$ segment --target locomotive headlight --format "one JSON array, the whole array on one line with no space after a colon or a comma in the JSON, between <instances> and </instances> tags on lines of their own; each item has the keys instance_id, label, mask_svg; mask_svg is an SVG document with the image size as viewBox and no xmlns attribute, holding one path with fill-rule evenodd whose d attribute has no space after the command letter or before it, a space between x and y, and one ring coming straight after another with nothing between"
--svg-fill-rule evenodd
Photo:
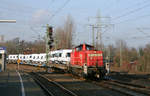
<instances>
[{"instance_id":1,"label":"locomotive headlight","mask_svg":"<svg viewBox=\"0 0 150 96\"><path fill-rule=\"evenodd\" d=\"M101 76L98 74L96 74L96 77L99 78Z\"/></svg>"}]
</instances>

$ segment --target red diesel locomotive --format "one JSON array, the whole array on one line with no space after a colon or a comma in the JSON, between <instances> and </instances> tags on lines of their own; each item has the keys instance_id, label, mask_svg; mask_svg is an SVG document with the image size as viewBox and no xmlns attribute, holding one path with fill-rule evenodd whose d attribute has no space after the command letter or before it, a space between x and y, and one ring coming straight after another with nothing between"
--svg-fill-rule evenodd
<instances>
[{"instance_id":1,"label":"red diesel locomotive","mask_svg":"<svg viewBox=\"0 0 150 96\"><path fill-rule=\"evenodd\" d=\"M103 75L104 77L106 73L105 64L103 62L103 55L102 51L100 51L94 50L94 47L90 45L86 44L82 44L74 48L71 54L70 68L73 73L80 74L85 77L90 77L103 78Z\"/></svg>"}]
</instances>

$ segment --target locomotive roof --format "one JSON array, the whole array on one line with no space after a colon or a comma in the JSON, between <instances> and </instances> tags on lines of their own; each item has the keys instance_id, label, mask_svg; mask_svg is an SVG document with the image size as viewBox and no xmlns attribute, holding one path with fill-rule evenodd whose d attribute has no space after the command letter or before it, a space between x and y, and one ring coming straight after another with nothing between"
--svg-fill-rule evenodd
<instances>
[{"instance_id":1,"label":"locomotive roof","mask_svg":"<svg viewBox=\"0 0 150 96\"><path fill-rule=\"evenodd\" d=\"M93 47L92 45L86 44L85 43L86 46ZM82 44L79 45L74 48L76 48L84 45Z\"/></svg>"}]
</instances>

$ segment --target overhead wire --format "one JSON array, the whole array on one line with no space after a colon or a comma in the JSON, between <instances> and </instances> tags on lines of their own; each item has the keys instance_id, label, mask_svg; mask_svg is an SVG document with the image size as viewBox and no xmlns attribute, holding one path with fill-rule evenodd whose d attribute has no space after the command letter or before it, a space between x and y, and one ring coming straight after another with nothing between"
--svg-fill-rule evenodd
<instances>
[{"instance_id":1,"label":"overhead wire","mask_svg":"<svg viewBox=\"0 0 150 96\"><path fill-rule=\"evenodd\" d=\"M148 7L149 7L150 4L147 4L145 5L145 3L149 2L149 0L145 0L145 1L143 1L142 3L138 3L134 5L137 6L141 5L141 7L134 9L130 11L125 13L126 14L121 15L114 18L113 18L113 20L117 20L121 18L129 15ZM127 21L139 20L138 18L147 17L150 16L150 14L149 15L144 15L133 19L128 19L128 20L125 20L118 23L115 23L115 24L120 24L120 23L123 23ZM129 10L131 7L125 8L125 10ZM144 6L143 5L144 4ZM133 7L133 6L132 6Z\"/></svg>"},{"instance_id":2,"label":"overhead wire","mask_svg":"<svg viewBox=\"0 0 150 96\"><path fill-rule=\"evenodd\" d=\"M135 18L125 20L115 23L115 25L118 24L124 23L128 21L135 21L140 19L144 19L144 17L149 17L150 15L149 13L148 15L144 15L137 17L133 17Z\"/></svg>"},{"instance_id":3,"label":"overhead wire","mask_svg":"<svg viewBox=\"0 0 150 96\"><path fill-rule=\"evenodd\" d=\"M33 13L33 11L38 9L39 8L30 7L32 6L19 5L12 2L6 2L4 3L0 3L0 7L1 5L0 9L1 13L5 13L3 14L8 15L12 17L13 16L19 16L22 17L19 15L27 15L24 17L30 16L31 13ZM10 5L12 6L9 6Z\"/></svg>"},{"instance_id":4,"label":"overhead wire","mask_svg":"<svg viewBox=\"0 0 150 96\"><path fill-rule=\"evenodd\" d=\"M111 1L107 2L109 1L105 1L109 4L106 5L105 3L105 8L103 9L108 9L106 10L107 12L105 13L110 13L108 10L111 10L114 5L112 5L112 0Z\"/></svg>"},{"instance_id":5,"label":"overhead wire","mask_svg":"<svg viewBox=\"0 0 150 96\"><path fill-rule=\"evenodd\" d=\"M136 6L142 5L150 1L148 0L144 0L141 2L139 2L135 4L130 6L123 9L122 11L131 9L132 8ZM111 7L111 6L112 5L108 6ZM121 12L116 12L119 13ZM107 7L106 6L106 8L107 8ZM110 12L109 11L109 13L110 13Z\"/></svg>"},{"instance_id":6,"label":"overhead wire","mask_svg":"<svg viewBox=\"0 0 150 96\"><path fill-rule=\"evenodd\" d=\"M139 2L135 4L130 7L125 8L124 10L128 10L133 7L145 4L146 3L150 1L148 0L144 0L143 2Z\"/></svg>"},{"instance_id":7,"label":"overhead wire","mask_svg":"<svg viewBox=\"0 0 150 96\"><path fill-rule=\"evenodd\" d=\"M116 20L129 15L139 11L147 7L150 7L150 3L147 4L143 6L130 11L125 13L126 14L123 14L114 18L112 18L112 20Z\"/></svg>"},{"instance_id":8,"label":"overhead wire","mask_svg":"<svg viewBox=\"0 0 150 96\"><path fill-rule=\"evenodd\" d=\"M59 8L58 9L55 13L51 15L50 20L52 20L64 7L72 0L68 0ZM33 32L37 32L32 28L34 27L30 27L30 28ZM55 0L52 0L53 3ZM48 15L49 17L49 14Z\"/></svg>"},{"instance_id":9,"label":"overhead wire","mask_svg":"<svg viewBox=\"0 0 150 96\"><path fill-rule=\"evenodd\" d=\"M144 32L144 31L141 30L143 29L137 28L138 31L144 34L144 35L149 37L150 35L149 34Z\"/></svg>"},{"instance_id":10,"label":"overhead wire","mask_svg":"<svg viewBox=\"0 0 150 96\"><path fill-rule=\"evenodd\" d=\"M9 4L11 2L8 3L7 1L6 3L2 4L4 3L0 3L0 7L1 5L0 9L5 9L9 11L15 10L15 11L28 12L32 12L31 9L33 9L37 10L39 8L35 8L30 6L23 5L19 5L15 3L12 4L12 1L11 4ZM8 5L12 5L10 6ZM28 11L28 9L29 9L29 10Z\"/></svg>"},{"instance_id":11,"label":"overhead wire","mask_svg":"<svg viewBox=\"0 0 150 96\"><path fill-rule=\"evenodd\" d=\"M66 0L66 1L62 6L57 9L59 10L56 10L54 14L51 15L50 20L52 20L58 13L62 11L62 9L72 0Z\"/></svg>"},{"instance_id":12,"label":"overhead wire","mask_svg":"<svg viewBox=\"0 0 150 96\"><path fill-rule=\"evenodd\" d=\"M47 8L48 11L50 7L51 5L52 7L52 5L55 1L56 0L51 0L50 4Z\"/></svg>"}]
</instances>

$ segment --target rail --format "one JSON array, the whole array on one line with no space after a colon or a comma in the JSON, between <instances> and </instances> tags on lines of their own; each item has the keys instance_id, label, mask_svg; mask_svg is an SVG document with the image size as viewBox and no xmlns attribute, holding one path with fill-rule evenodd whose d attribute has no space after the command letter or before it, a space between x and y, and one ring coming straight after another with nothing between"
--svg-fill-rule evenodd
<instances>
[{"instance_id":1,"label":"rail","mask_svg":"<svg viewBox=\"0 0 150 96\"><path fill-rule=\"evenodd\" d=\"M150 92L149 88L143 87L145 86L140 86L128 83L125 83L120 81L114 80L109 80L105 81L99 82L96 81L92 82L103 87L108 88L115 91L125 94L129 96L150 96Z\"/></svg>"},{"instance_id":2,"label":"rail","mask_svg":"<svg viewBox=\"0 0 150 96\"><path fill-rule=\"evenodd\" d=\"M77 95L73 92L64 87L58 83L46 77L41 75L42 74L38 74L33 72L29 74L33 76L35 81L40 85L49 96L60 96L60 92L61 94L61 96L79 96ZM54 91L57 90L57 92Z\"/></svg>"}]
</instances>

